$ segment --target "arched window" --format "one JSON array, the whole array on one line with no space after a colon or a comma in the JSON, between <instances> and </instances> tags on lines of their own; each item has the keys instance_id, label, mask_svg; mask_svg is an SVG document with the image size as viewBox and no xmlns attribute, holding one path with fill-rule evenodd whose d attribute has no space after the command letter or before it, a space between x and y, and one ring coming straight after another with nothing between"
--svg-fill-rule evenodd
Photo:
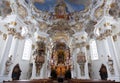
<instances>
[{"instance_id":1,"label":"arched window","mask_svg":"<svg viewBox=\"0 0 120 83\"><path fill-rule=\"evenodd\" d=\"M93 38L91 41L90 39L90 48L91 56L91 60L98 60L98 54L96 42Z\"/></svg>"},{"instance_id":2,"label":"arched window","mask_svg":"<svg viewBox=\"0 0 120 83\"><path fill-rule=\"evenodd\" d=\"M25 60L30 60L31 51L32 47L32 41L30 39L26 39L28 40L25 40L25 43L23 53L22 59Z\"/></svg>"}]
</instances>

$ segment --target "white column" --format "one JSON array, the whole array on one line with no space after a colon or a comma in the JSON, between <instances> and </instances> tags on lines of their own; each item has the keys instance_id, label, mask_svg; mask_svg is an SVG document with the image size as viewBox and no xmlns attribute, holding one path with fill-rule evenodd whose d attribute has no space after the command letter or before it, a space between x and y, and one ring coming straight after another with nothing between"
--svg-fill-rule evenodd
<instances>
[{"instance_id":1,"label":"white column","mask_svg":"<svg viewBox=\"0 0 120 83\"><path fill-rule=\"evenodd\" d=\"M2 59L5 46L6 46L7 40L3 40L3 38L1 34L0 37L0 53L1 51L0 58L0 64L1 64ZM0 70L1 70L1 66L0 66Z\"/></svg>"},{"instance_id":2,"label":"white column","mask_svg":"<svg viewBox=\"0 0 120 83\"><path fill-rule=\"evenodd\" d=\"M120 62L118 57L114 43L113 39L110 35L108 38L107 36L108 45L109 43L109 48L111 53L111 57L113 60L113 65L115 73L115 75L113 76L110 77L112 78L109 78L117 81L120 80L120 74L119 69L120 71L119 64Z\"/></svg>"},{"instance_id":3,"label":"white column","mask_svg":"<svg viewBox=\"0 0 120 83\"><path fill-rule=\"evenodd\" d=\"M108 55L111 56L110 49L109 51L109 46L106 38L104 41L105 51L104 62L107 68L108 75L108 79L112 77L111 76L109 69L108 60Z\"/></svg>"},{"instance_id":4,"label":"white column","mask_svg":"<svg viewBox=\"0 0 120 83\"><path fill-rule=\"evenodd\" d=\"M120 55L119 57L120 53L120 36L117 36L117 40L114 42L115 46L115 47L119 61L120 61ZM119 67L120 69L120 65L118 65Z\"/></svg>"},{"instance_id":5,"label":"white column","mask_svg":"<svg viewBox=\"0 0 120 83\"><path fill-rule=\"evenodd\" d=\"M80 68L77 62L77 55L80 49L78 48L77 48L73 50L73 54L72 55L74 64L73 62L74 67L73 65L73 71L72 69L73 73L73 76L71 77L76 78L80 78L81 77L80 74L81 76L80 72Z\"/></svg>"},{"instance_id":6,"label":"white column","mask_svg":"<svg viewBox=\"0 0 120 83\"><path fill-rule=\"evenodd\" d=\"M7 39L6 45L4 49L3 47L3 51L2 55L4 56L1 61L0 65L1 67L0 75L3 75L4 73L5 67L5 63L8 57L9 52L11 45L13 37L12 35L9 35Z\"/></svg>"},{"instance_id":7,"label":"white column","mask_svg":"<svg viewBox=\"0 0 120 83\"><path fill-rule=\"evenodd\" d=\"M12 55L12 60L13 64L11 65L11 69L8 76L9 76L9 79L11 79L12 71L14 64L15 61L13 61L17 58L14 56L16 56L18 44L18 39L16 38L17 39L13 38L11 46L9 53L9 55Z\"/></svg>"},{"instance_id":8,"label":"white column","mask_svg":"<svg viewBox=\"0 0 120 83\"><path fill-rule=\"evenodd\" d=\"M12 55L13 59L17 50L18 43L18 39L17 38L13 38L11 45L10 52L9 50L9 55Z\"/></svg>"},{"instance_id":9,"label":"white column","mask_svg":"<svg viewBox=\"0 0 120 83\"><path fill-rule=\"evenodd\" d=\"M87 57L88 59L86 47L84 46L82 47L81 48L82 52L85 53L86 61L85 65L84 66L85 70L84 68L85 74L85 76L81 78L85 79L89 79L89 75L88 68L88 61Z\"/></svg>"}]
</instances>

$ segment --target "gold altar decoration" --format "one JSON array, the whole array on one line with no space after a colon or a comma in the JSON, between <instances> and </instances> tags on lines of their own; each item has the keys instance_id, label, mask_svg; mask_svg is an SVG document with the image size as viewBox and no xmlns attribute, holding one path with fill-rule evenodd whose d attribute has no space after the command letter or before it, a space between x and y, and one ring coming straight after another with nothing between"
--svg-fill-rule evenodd
<instances>
[{"instance_id":1,"label":"gold altar decoration","mask_svg":"<svg viewBox=\"0 0 120 83\"><path fill-rule=\"evenodd\" d=\"M56 68L57 75L60 76L64 76L67 69L66 68L63 64L59 64Z\"/></svg>"},{"instance_id":2,"label":"gold altar decoration","mask_svg":"<svg viewBox=\"0 0 120 83\"><path fill-rule=\"evenodd\" d=\"M70 56L70 51L66 44L62 42L57 42L53 48L50 62L52 63L50 63L51 69L51 70L55 70L57 74L58 78L60 76L65 76L66 71L69 69L71 69Z\"/></svg>"}]
</instances>

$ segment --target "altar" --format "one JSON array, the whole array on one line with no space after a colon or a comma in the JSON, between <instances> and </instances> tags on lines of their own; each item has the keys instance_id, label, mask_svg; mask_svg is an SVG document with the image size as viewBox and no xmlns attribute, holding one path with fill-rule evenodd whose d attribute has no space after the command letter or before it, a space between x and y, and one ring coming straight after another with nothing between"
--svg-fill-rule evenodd
<instances>
[{"instance_id":1,"label":"altar","mask_svg":"<svg viewBox=\"0 0 120 83\"><path fill-rule=\"evenodd\" d=\"M66 75L68 71L72 70L71 69L72 63L71 65L70 56L70 52L69 47L67 47L65 43L58 42L58 44L57 42L55 46L54 47L52 53L53 51L50 62L51 71L53 71L54 70L56 74L56 78L62 77L63 78L69 78L65 76L69 76L67 75Z\"/></svg>"}]
</instances>

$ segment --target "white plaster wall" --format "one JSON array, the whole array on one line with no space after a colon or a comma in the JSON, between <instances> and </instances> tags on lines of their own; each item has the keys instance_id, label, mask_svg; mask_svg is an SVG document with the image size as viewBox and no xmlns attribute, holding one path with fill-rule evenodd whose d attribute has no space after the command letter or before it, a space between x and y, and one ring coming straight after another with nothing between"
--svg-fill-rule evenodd
<instances>
[{"instance_id":1,"label":"white plaster wall","mask_svg":"<svg viewBox=\"0 0 120 83\"><path fill-rule=\"evenodd\" d=\"M96 43L97 43L98 54L99 58L98 60L93 60L91 61L92 65L92 70L91 75L92 73L92 79L101 79L99 73L99 72L101 65L102 64L106 65L107 68L107 57L106 59L107 55L106 57L106 51L105 47L104 40L101 41L97 41Z\"/></svg>"},{"instance_id":2,"label":"white plaster wall","mask_svg":"<svg viewBox=\"0 0 120 83\"><path fill-rule=\"evenodd\" d=\"M18 46L16 50L16 52L14 56L14 67L18 62L20 66L22 72L21 73L20 79L27 79L28 71L29 65L29 61L23 60L22 59L24 46L24 40L18 40Z\"/></svg>"}]
</instances>

